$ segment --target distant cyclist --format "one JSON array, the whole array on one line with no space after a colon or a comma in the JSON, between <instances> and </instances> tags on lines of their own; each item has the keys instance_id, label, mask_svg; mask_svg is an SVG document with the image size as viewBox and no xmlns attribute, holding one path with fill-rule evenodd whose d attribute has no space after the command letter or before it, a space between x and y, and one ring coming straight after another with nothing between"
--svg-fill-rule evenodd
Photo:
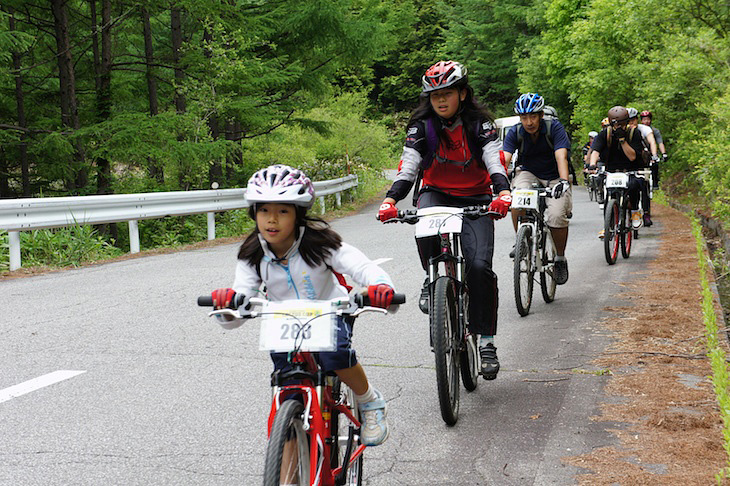
<instances>
[{"instance_id":1,"label":"distant cyclist","mask_svg":"<svg viewBox=\"0 0 730 486\"><path fill-rule=\"evenodd\" d=\"M627 107L629 115L629 126L640 131L644 144L644 150L643 152L646 156L642 158L646 166L651 167L658 163L659 159L657 155L657 146L652 128L643 124L640 124L638 120L639 114L635 108ZM653 224L650 215L651 200L649 194L649 186L650 182L647 180L641 180L642 184L642 189L641 193L642 201L642 205L644 210L643 219L643 224L648 227Z\"/></svg>"},{"instance_id":2,"label":"distant cyclist","mask_svg":"<svg viewBox=\"0 0 730 486\"><path fill-rule=\"evenodd\" d=\"M512 189L530 188L534 182L543 187L553 187L553 198L547 198L546 219L556 246L555 271L556 284L565 284L568 279L568 268L565 252L568 236L569 217L572 210L572 194L569 182L569 167L568 154L570 142L563 126L557 119L544 120L544 99L538 93L525 93L516 100L514 109L520 118L520 123L512 127L505 137L504 146L505 160L509 163L515 151L519 150L519 166L512 181ZM517 231L519 211L512 211L513 224Z\"/></svg>"},{"instance_id":3,"label":"distant cyclist","mask_svg":"<svg viewBox=\"0 0 730 486\"><path fill-rule=\"evenodd\" d=\"M583 146L582 150L583 156L584 167L587 168L590 162L590 154L592 150L591 146L595 138L599 133L595 131L590 131L588 135L589 139L587 143Z\"/></svg>"},{"instance_id":4,"label":"distant cyclist","mask_svg":"<svg viewBox=\"0 0 730 486\"><path fill-rule=\"evenodd\" d=\"M501 144L493 117L474 97L472 87L468 84L466 68L460 63L452 61L441 61L428 68L422 79L422 91L419 104L410 118L397 176L380 207L378 218L383 222L397 216L396 202L404 199L417 181L422 181L422 185L416 187L418 208L437 206L460 207L489 204L489 208L505 217L511 204L510 190L506 171L500 159ZM467 263L466 280L470 290L469 309L469 331L480 336L481 374L486 379L495 379L500 367L493 340L497 330L497 311L498 299L497 276L492 270L494 243L494 221L487 217L473 219L465 218L461 235L462 251ZM430 257L439 254L438 237L417 239L417 243L423 269L427 269ZM429 313L429 278L425 279L418 305L423 313Z\"/></svg>"},{"instance_id":5,"label":"distant cyclist","mask_svg":"<svg viewBox=\"0 0 730 486\"><path fill-rule=\"evenodd\" d=\"M652 112L647 110L640 112L641 124L651 127L659 150L662 155L662 161L667 161L668 155L663 140L663 138L659 129L651 125L652 121ZM651 168L652 174L653 188L659 188L659 163L654 163Z\"/></svg>"},{"instance_id":6,"label":"distant cyclist","mask_svg":"<svg viewBox=\"0 0 730 486\"><path fill-rule=\"evenodd\" d=\"M594 151L591 155L590 166L595 167L600 157L608 172L620 172L640 169L644 166L640 156L643 149L642 137L638 130L629 129L629 112L624 106L614 106L608 111L609 127L603 129L594 140L592 147ZM643 183L633 175L629 180L628 193L632 208L632 225L638 213L639 201ZM603 229L598 236L603 238Z\"/></svg>"}]
</instances>

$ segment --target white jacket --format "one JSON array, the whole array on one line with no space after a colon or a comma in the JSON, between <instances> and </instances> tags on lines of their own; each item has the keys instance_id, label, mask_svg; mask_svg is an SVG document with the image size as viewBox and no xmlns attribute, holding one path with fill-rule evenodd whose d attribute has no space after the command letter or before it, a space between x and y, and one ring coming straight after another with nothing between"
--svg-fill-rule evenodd
<instances>
[{"instance_id":1,"label":"white jacket","mask_svg":"<svg viewBox=\"0 0 730 486\"><path fill-rule=\"evenodd\" d=\"M307 265L298 250L304 231L302 227L298 239L284 257L288 261L286 265L279 263L260 233L259 237L264 255L259 267L261 272L247 261L239 260L236 269L235 280L232 288L238 293L242 293L249 297L256 296L262 283L266 285L268 299L275 301L291 299L324 300L347 296L347 289L339 283L332 270L350 276L354 282L362 286L385 284L394 287L389 275L356 248L343 242L340 248L326 257L321 265L314 267Z\"/></svg>"}]
</instances>

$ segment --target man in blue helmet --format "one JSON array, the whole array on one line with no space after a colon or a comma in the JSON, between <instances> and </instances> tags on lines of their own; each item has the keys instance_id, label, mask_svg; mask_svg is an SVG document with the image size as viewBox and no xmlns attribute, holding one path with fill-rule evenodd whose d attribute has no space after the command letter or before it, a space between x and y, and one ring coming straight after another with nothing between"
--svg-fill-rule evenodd
<instances>
[{"instance_id":1,"label":"man in blue helmet","mask_svg":"<svg viewBox=\"0 0 730 486\"><path fill-rule=\"evenodd\" d=\"M546 220L556 247L555 272L556 283L562 285L568 281L568 267L564 252L567 244L569 218L572 211L572 194L569 179L568 152L570 148L570 141L562 124L556 119L544 119L545 101L538 93L524 93L516 100L514 109L520 118L520 123L512 127L505 137L503 148L507 165L511 160L513 155L518 151L517 167L512 182L512 189L531 188L533 183L553 188L553 198L547 198ZM516 231L520 212L512 210L513 223ZM514 249L510 256L514 257Z\"/></svg>"}]
</instances>

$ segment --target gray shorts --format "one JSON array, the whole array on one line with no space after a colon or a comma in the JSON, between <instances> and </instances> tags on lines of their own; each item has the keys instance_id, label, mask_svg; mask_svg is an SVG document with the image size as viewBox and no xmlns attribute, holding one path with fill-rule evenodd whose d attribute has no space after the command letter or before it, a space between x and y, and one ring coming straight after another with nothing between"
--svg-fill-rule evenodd
<instances>
[{"instance_id":1,"label":"gray shorts","mask_svg":"<svg viewBox=\"0 0 730 486\"><path fill-rule=\"evenodd\" d=\"M569 224L569 217L572 212L572 190L570 185L568 189L559 199L547 198L546 219L547 225L552 228L566 228ZM537 183L544 187L553 187L560 179L547 180L545 179L540 179L530 172L525 170L517 169L512 180L512 189L526 189L531 188L533 183Z\"/></svg>"}]
</instances>

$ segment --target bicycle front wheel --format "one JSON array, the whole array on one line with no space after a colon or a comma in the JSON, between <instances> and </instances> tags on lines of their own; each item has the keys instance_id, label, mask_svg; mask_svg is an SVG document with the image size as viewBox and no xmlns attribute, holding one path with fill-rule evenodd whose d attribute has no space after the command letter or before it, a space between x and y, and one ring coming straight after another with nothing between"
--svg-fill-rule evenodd
<instances>
[{"instance_id":1,"label":"bicycle front wheel","mask_svg":"<svg viewBox=\"0 0 730 486\"><path fill-rule=\"evenodd\" d=\"M519 228L516 238L514 264L514 291L516 306L520 316L526 316L529 312L531 305L535 270L533 266L531 257L533 240L532 235L532 229L529 225L524 225Z\"/></svg>"},{"instance_id":2,"label":"bicycle front wheel","mask_svg":"<svg viewBox=\"0 0 730 486\"><path fill-rule=\"evenodd\" d=\"M554 301L556 289L555 270L555 266L556 248L549 229L545 231L543 238L544 241L540 253L542 268L540 274L540 283L543 299L547 303Z\"/></svg>"},{"instance_id":3,"label":"bicycle front wheel","mask_svg":"<svg viewBox=\"0 0 730 486\"><path fill-rule=\"evenodd\" d=\"M458 344L460 340L456 311L456 302L454 286L450 278L441 276L436 282L433 294L433 301L430 326L435 358L438 397L442 417L447 425L453 425L458 421L459 401L459 355Z\"/></svg>"},{"instance_id":4,"label":"bicycle front wheel","mask_svg":"<svg viewBox=\"0 0 730 486\"><path fill-rule=\"evenodd\" d=\"M628 198L627 195L621 209L620 238L621 253L624 258L629 258L632 246L634 229L633 231L631 217L631 205L627 202Z\"/></svg>"},{"instance_id":5,"label":"bicycle front wheel","mask_svg":"<svg viewBox=\"0 0 730 486\"><path fill-rule=\"evenodd\" d=\"M606 261L610 265L616 264L618 253L620 236L619 209L616 199L610 199L606 204L604 220L604 252Z\"/></svg>"},{"instance_id":6,"label":"bicycle front wheel","mask_svg":"<svg viewBox=\"0 0 730 486\"><path fill-rule=\"evenodd\" d=\"M302 403L296 400L285 400L276 414L272 425L265 458L264 477L264 486L278 486L282 484L306 486L310 484L310 464L308 436L303 427L302 415L304 407Z\"/></svg>"},{"instance_id":7,"label":"bicycle front wheel","mask_svg":"<svg viewBox=\"0 0 730 486\"><path fill-rule=\"evenodd\" d=\"M343 414L332 410L332 426L333 442L331 464L332 471L345 464L360 444L359 431L351 421ZM349 387L336 379L332 394L335 402L343 403L358 421L361 421L359 410L356 403L354 393ZM363 458L361 454L353 463L348 465L343 484L347 486L360 486L362 482Z\"/></svg>"}]
</instances>

